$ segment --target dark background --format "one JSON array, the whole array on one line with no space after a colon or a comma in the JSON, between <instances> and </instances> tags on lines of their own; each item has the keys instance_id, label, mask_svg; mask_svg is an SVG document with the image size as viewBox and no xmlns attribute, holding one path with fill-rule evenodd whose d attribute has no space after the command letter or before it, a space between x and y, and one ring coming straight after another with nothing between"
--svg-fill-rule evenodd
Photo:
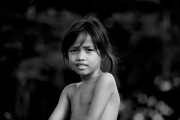
<instances>
[{"instance_id":1,"label":"dark background","mask_svg":"<svg viewBox=\"0 0 180 120\"><path fill-rule=\"evenodd\" d=\"M0 69L1 91L1 120L47 120L57 104L62 89L68 84L79 81L79 77L71 71L64 65L60 49L62 37L67 27L72 21L85 15L90 14L97 16L102 22L108 30L111 42L113 46L115 55L120 58L120 62L115 67L113 71L121 98L121 102L118 120L180 120L179 94L180 88L180 11L180 4L179 0L115 0L108 1L100 0L40 0L1 0L0 5Z\"/></svg>"}]
</instances>

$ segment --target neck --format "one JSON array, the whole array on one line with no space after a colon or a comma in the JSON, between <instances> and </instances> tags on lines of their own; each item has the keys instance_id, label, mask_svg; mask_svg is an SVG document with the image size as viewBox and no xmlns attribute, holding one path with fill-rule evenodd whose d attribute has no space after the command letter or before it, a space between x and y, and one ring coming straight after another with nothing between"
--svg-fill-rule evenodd
<instances>
[{"instance_id":1,"label":"neck","mask_svg":"<svg viewBox=\"0 0 180 120\"><path fill-rule=\"evenodd\" d=\"M86 82L91 81L96 80L97 76L98 78L99 76L102 72L101 70L98 70L92 73L87 75L81 76L81 79L82 81L88 83Z\"/></svg>"}]
</instances>

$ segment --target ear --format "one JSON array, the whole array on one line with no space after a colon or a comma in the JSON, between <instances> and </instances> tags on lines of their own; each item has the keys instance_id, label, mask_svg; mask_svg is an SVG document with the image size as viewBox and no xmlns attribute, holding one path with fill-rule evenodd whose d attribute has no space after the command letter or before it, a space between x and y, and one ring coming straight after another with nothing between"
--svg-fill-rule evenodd
<instances>
[{"instance_id":1,"label":"ear","mask_svg":"<svg viewBox=\"0 0 180 120\"><path fill-rule=\"evenodd\" d=\"M101 61L105 61L107 57L106 55L101 55Z\"/></svg>"}]
</instances>

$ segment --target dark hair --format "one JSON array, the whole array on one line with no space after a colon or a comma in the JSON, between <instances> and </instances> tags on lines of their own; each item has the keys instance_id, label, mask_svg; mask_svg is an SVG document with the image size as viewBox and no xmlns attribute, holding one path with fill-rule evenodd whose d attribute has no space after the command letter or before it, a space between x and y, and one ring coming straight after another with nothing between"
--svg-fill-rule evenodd
<instances>
[{"instance_id":1,"label":"dark hair","mask_svg":"<svg viewBox=\"0 0 180 120\"><path fill-rule=\"evenodd\" d=\"M82 33L89 34L92 38L93 43L95 47L95 50L99 50L101 56L109 58L110 62L110 69L109 71L111 72L114 65L114 57L112 53L112 47L109 41L109 39L106 28L103 25L98 18L97 18L93 16L88 16L74 22L70 25L70 27L66 33L63 39L62 45L61 48L62 53L64 58L68 59L68 51L69 49L73 44L80 33Z\"/></svg>"}]
</instances>

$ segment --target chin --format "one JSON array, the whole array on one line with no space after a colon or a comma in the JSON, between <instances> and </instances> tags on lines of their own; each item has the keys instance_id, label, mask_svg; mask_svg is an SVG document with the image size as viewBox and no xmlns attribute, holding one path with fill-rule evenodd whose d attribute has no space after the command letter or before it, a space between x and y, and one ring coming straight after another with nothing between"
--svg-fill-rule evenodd
<instances>
[{"instance_id":1,"label":"chin","mask_svg":"<svg viewBox=\"0 0 180 120\"><path fill-rule=\"evenodd\" d=\"M78 72L75 72L81 76L88 75L90 73L86 71L77 71Z\"/></svg>"}]
</instances>

